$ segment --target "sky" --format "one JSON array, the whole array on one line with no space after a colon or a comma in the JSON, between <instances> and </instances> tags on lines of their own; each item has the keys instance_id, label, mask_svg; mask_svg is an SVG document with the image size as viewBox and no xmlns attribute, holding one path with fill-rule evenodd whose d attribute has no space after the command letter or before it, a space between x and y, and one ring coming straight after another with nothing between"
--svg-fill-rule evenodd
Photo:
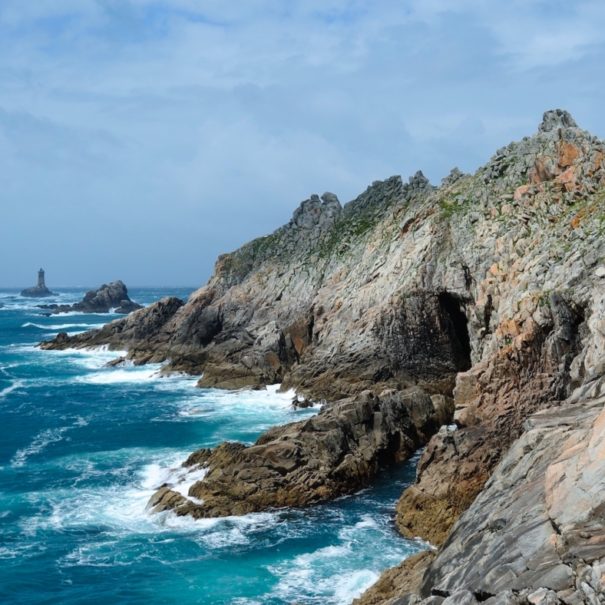
<instances>
[{"instance_id":1,"label":"sky","mask_svg":"<svg viewBox=\"0 0 605 605\"><path fill-rule=\"evenodd\" d=\"M477 169L501 146L535 132L545 110L561 106L570 111L580 126L605 138L605 3L601 0L371 0L0 0L0 288L33 285L38 267L46 268L48 286L93 286L119 278L129 285L199 286L209 278L216 257L287 222L298 204L313 193L334 192L344 204L374 182L398 173L406 178L420 168L436 185L455 165L468 173Z\"/></svg>"}]
</instances>

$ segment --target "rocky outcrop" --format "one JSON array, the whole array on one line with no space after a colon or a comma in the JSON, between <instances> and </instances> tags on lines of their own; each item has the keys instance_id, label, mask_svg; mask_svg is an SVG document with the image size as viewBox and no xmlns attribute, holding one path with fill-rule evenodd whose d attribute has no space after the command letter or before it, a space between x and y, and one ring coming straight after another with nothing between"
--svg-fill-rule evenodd
<instances>
[{"instance_id":1,"label":"rocky outcrop","mask_svg":"<svg viewBox=\"0 0 605 605\"><path fill-rule=\"evenodd\" d=\"M49 314L57 314L77 311L83 313L106 313L113 312L123 314L128 314L143 307L129 299L127 288L121 280L101 285L97 290L88 291L85 295L82 301L69 305L38 305L43 309L49 312Z\"/></svg>"},{"instance_id":2,"label":"rocky outcrop","mask_svg":"<svg viewBox=\"0 0 605 605\"><path fill-rule=\"evenodd\" d=\"M407 604L458 603L528 604L605 603L605 396L572 401L563 406L542 410L527 421L524 434L508 451L481 493L459 520L445 544L411 592L402 582L383 602ZM604 392L600 384L593 392Z\"/></svg>"},{"instance_id":3,"label":"rocky outcrop","mask_svg":"<svg viewBox=\"0 0 605 605\"><path fill-rule=\"evenodd\" d=\"M45 273L43 269L40 269L38 273L38 280L36 286L22 290L20 295L24 297L35 298L39 298L51 296L54 294L46 287L45 280Z\"/></svg>"},{"instance_id":4,"label":"rocky outcrop","mask_svg":"<svg viewBox=\"0 0 605 605\"><path fill-rule=\"evenodd\" d=\"M529 580L517 558L511 565L513 573L489 589L474 580L482 569L486 578L495 578L488 555L473 560L474 545L486 540L489 532L474 534L474 523L464 521L482 503L486 514L508 501L505 490L492 489L496 478L514 472L509 458L531 431L531 422L547 409L565 424L569 409L595 406L599 395L591 390L605 373L605 144L577 125L566 111L547 111L536 133L501 149L472 176L454 170L439 187L432 186L420 172L405 183L397 176L371 185L362 195L342 207L331 193L304 201L286 226L218 259L212 279L183 304L161 303L154 321L142 310L99 331L57 339L46 347L105 345L126 350L136 362L167 361L167 369L203 374L200 385L228 387L256 386L278 381L309 398L336 402L370 389L376 396L388 388L401 392L417 387L432 395L455 396L455 425L437 431L420 460L417 483L402 495L396 521L404 533L429 539L441 548L413 599L461 603L493 598L564 600L562 591L570 589ZM272 452L261 442L252 449L228 445L208 455L209 473L192 498L203 498L204 506L177 492L164 493L176 510L229 510L226 500L233 500L241 510L256 510L255 493L243 478L241 495L220 482L222 468L228 477L267 477L269 492L288 502L303 504L302 486L293 499L299 466L281 472L270 463ZM599 561L579 558L568 565L577 595L568 603L581 602L597 584L581 578L599 571ZM539 491L532 491L548 470L536 460L532 483L517 483L534 499L519 501L540 511ZM521 533L507 520L508 549L527 553ZM569 477L575 472L571 456L561 461ZM354 473L347 477L352 489L362 484ZM399 579L403 574L393 574L391 583L395 595ZM327 470L319 484L333 487ZM543 425L543 443L554 427ZM460 550L449 550L454 536ZM327 497L342 488L327 487ZM490 542L497 554L503 543ZM544 455L556 455L555 444ZM357 452L355 439L346 446ZM489 492L495 501L481 500ZM581 526L579 508L574 518Z\"/></svg>"},{"instance_id":5,"label":"rocky outcrop","mask_svg":"<svg viewBox=\"0 0 605 605\"><path fill-rule=\"evenodd\" d=\"M384 572L378 581L359 598L353 601L353 605L380 605L386 603L396 603L403 593L413 593L420 590L425 571L435 557L435 553L429 550L425 550L404 560L401 564Z\"/></svg>"},{"instance_id":6,"label":"rocky outcrop","mask_svg":"<svg viewBox=\"0 0 605 605\"><path fill-rule=\"evenodd\" d=\"M503 454L522 432L524 419L541 407L566 398L573 383L571 365L581 349L581 336L586 330L583 308L565 299L560 293L550 293L542 302L540 327L532 326L513 343L505 346L486 361L475 365L472 370L458 375L455 395L457 431L444 427L431 442L419 462L417 483L405 491L397 506L397 523L403 534L412 537L421 536L435 544L442 544L453 524L480 491Z\"/></svg>"},{"instance_id":7,"label":"rocky outcrop","mask_svg":"<svg viewBox=\"0 0 605 605\"><path fill-rule=\"evenodd\" d=\"M133 312L128 317L110 322L99 329L87 332L85 338L68 337L67 333L61 333L51 341L41 343L40 348L48 350L59 350L69 347L77 348L101 346L107 345L110 349L119 350L126 348L130 349L130 357L137 363L153 362L164 359L163 344L158 335L166 324L173 319L178 310L184 305L183 301L175 297L166 297L146 307ZM157 352L155 356L149 354L154 347Z\"/></svg>"},{"instance_id":8,"label":"rocky outcrop","mask_svg":"<svg viewBox=\"0 0 605 605\"><path fill-rule=\"evenodd\" d=\"M305 506L337 497L367 486L381 468L405 460L434 433L437 427L452 418L453 406L443 395L431 396L419 388L404 392L384 392L379 396L366 392L326 407L312 418L269 430L251 447L238 443L225 443L214 449L202 449L192 454L183 465L194 472L207 468L207 475L190 488L187 497L163 485L150 500L149 507L154 513L172 509L177 515L191 515L196 518L236 515L289 506Z\"/></svg>"}]
</instances>

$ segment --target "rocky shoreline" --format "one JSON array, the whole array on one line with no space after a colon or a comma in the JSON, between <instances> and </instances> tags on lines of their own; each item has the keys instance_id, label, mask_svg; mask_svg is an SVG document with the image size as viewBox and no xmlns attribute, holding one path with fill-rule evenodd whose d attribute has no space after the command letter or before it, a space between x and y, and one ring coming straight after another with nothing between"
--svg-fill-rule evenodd
<instances>
[{"instance_id":1,"label":"rocky shoreline","mask_svg":"<svg viewBox=\"0 0 605 605\"><path fill-rule=\"evenodd\" d=\"M229 388L256 387L279 382L303 396L329 401L317 418L270 430L254 445L228 444L194 453L185 465L207 473L185 497L166 486L151 499L151 508L201 517L243 513L275 506L305 506L364 487L383 466L396 463L428 441L419 463L417 482L403 493L397 507L397 525L404 534L430 540L439 550L388 571L359 604L497 604L605 603L605 435L603 431L605 355L605 143L578 127L567 111L547 111L537 133L500 150L472 176L455 170L436 188L419 172L405 184L398 176L374 184L344 207L332 193L304 200L287 225L218 259L212 279L185 302L169 297L90 333L60 336L40 346L50 349L104 345L125 350L135 363L165 362L165 370L202 375L199 385Z\"/></svg>"},{"instance_id":2,"label":"rocky shoreline","mask_svg":"<svg viewBox=\"0 0 605 605\"><path fill-rule=\"evenodd\" d=\"M196 518L238 515L284 507L312 505L350 493L368 485L380 469L406 460L421 446L425 444L438 427L452 418L454 406L442 395L430 396L419 388L403 392L387 391L378 396L368 391L325 407L315 416L307 420L271 429L265 433L251 446L229 442L212 449L204 449L194 452L182 465L194 472L206 468L206 476L191 487L188 498L164 485L150 498L149 507L153 513L171 509L178 515L190 515Z\"/></svg>"}]
</instances>

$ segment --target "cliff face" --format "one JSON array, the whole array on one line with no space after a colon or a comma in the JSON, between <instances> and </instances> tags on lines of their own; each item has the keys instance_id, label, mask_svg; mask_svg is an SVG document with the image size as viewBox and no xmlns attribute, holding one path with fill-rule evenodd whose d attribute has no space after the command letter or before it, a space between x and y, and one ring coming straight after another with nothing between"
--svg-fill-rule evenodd
<instances>
[{"instance_id":1,"label":"cliff face","mask_svg":"<svg viewBox=\"0 0 605 605\"><path fill-rule=\"evenodd\" d=\"M544 408L567 419L567 406L599 405L599 391L605 370L605 144L578 127L568 113L558 110L546 113L537 133L502 149L472 176L455 171L436 189L419 173L404 184L398 176L375 184L343 208L331 193L301 203L289 224L218 259L213 277L184 304L167 298L96 332L54 340L47 348L104 344L127 349L137 362L170 360L170 368L202 373L201 385L233 387L281 382L308 395L333 400L371 390L420 388L431 396L454 395L456 430L444 427L432 439L420 461L417 484L404 493L398 507L398 525L404 533L425 537L445 547L425 574L416 599L427 598L435 587L442 598L468 588L472 597L499 593L490 589L458 571L469 564L474 522L463 522L488 492L504 505L504 490L494 491L493 480L476 500L489 478L508 472L507 457L526 455L516 445L509 449L529 426L526 420ZM441 556L448 557L452 578L436 572ZM515 570L515 591L535 585ZM549 466L536 464L535 481L545 481ZM446 554L456 534L461 545L455 557ZM405 590L395 582L392 598L400 598ZM557 438L547 456L560 455ZM485 558L472 564L489 572ZM546 543L551 535L543 532L536 539ZM570 583L576 582L576 567L571 566ZM532 494L539 500L545 492L537 488ZM522 492L527 476L516 483Z\"/></svg>"}]
</instances>

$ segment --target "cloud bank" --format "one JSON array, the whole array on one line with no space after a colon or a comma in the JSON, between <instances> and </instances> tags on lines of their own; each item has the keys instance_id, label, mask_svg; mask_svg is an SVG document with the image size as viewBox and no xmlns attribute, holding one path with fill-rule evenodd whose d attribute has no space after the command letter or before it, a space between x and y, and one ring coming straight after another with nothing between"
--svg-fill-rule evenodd
<instances>
[{"instance_id":1,"label":"cloud bank","mask_svg":"<svg viewBox=\"0 0 605 605\"><path fill-rule=\"evenodd\" d=\"M0 5L0 165L3 218L0 222L0 286L28 285L39 265L45 265L50 285L92 285L118 277L130 284L198 285L208 277L216 256L287 221L296 205L313 192L334 191L343 202L350 200L374 180L422 170L436 183L455 165L471 172L501 145L535 131L543 110L560 106L570 110L580 125L604 136L602 64L605 57L605 4L592 0L574 2L515 0L503 4L494 0L378 0L372 3L355 0L253 0L229 2L214 0L4 0Z\"/></svg>"}]
</instances>

